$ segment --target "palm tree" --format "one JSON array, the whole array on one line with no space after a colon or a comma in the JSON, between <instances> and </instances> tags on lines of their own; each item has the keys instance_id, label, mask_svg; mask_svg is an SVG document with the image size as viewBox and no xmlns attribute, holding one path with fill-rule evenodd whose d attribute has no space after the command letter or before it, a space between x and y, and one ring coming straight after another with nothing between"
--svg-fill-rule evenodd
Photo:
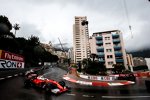
<instances>
[{"instance_id":1,"label":"palm tree","mask_svg":"<svg viewBox=\"0 0 150 100\"><path fill-rule=\"evenodd\" d=\"M16 31L20 29L19 24L16 23L16 25L15 23L13 27L15 31L15 37L16 35Z\"/></svg>"},{"instance_id":2,"label":"palm tree","mask_svg":"<svg viewBox=\"0 0 150 100\"><path fill-rule=\"evenodd\" d=\"M99 58L97 57L99 56L93 53L89 56L91 57L93 62L95 61L95 58Z\"/></svg>"}]
</instances>

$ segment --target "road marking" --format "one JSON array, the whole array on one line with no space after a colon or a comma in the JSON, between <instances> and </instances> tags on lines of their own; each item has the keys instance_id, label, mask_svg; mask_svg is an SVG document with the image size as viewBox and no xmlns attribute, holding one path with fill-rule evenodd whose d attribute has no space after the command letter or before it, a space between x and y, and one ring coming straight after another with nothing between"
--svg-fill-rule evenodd
<instances>
[{"instance_id":1,"label":"road marking","mask_svg":"<svg viewBox=\"0 0 150 100\"><path fill-rule=\"evenodd\" d=\"M63 79L67 80L71 79L68 77L63 77Z\"/></svg>"},{"instance_id":2,"label":"road marking","mask_svg":"<svg viewBox=\"0 0 150 100\"><path fill-rule=\"evenodd\" d=\"M13 76L7 76L7 78L11 78Z\"/></svg>"},{"instance_id":3,"label":"road marking","mask_svg":"<svg viewBox=\"0 0 150 100\"><path fill-rule=\"evenodd\" d=\"M16 76L18 76L18 74L13 75Z\"/></svg>"},{"instance_id":4,"label":"road marking","mask_svg":"<svg viewBox=\"0 0 150 100\"><path fill-rule=\"evenodd\" d=\"M111 86L116 86L123 85L125 84L119 83L108 83L110 87Z\"/></svg>"},{"instance_id":5,"label":"road marking","mask_svg":"<svg viewBox=\"0 0 150 100\"><path fill-rule=\"evenodd\" d=\"M67 94L65 95L75 96L77 94Z\"/></svg>"},{"instance_id":6,"label":"road marking","mask_svg":"<svg viewBox=\"0 0 150 100\"><path fill-rule=\"evenodd\" d=\"M0 78L0 80L6 79L4 78Z\"/></svg>"},{"instance_id":7,"label":"road marking","mask_svg":"<svg viewBox=\"0 0 150 100\"><path fill-rule=\"evenodd\" d=\"M81 95L84 97L90 98L94 98L94 96L86 95Z\"/></svg>"},{"instance_id":8,"label":"road marking","mask_svg":"<svg viewBox=\"0 0 150 100\"><path fill-rule=\"evenodd\" d=\"M150 96L102 96L102 98L115 99L119 99L132 98L150 98Z\"/></svg>"}]
</instances>

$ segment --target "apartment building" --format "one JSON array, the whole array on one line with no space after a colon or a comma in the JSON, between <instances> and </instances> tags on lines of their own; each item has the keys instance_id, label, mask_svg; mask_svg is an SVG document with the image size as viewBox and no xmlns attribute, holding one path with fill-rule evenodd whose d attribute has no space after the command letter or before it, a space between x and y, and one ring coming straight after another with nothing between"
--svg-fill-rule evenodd
<instances>
[{"instance_id":1,"label":"apartment building","mask_svg":"<svg viewBox=\"0 0 150 100\"><path fill-rule=\"evenodd\" d=\"M126 54L123 41L123 37L121 31L117 30L112 30L110 31L99 32L93 33L93 34L89 41L90 43L91 53L94 53L98 55L99 59L100 62L104 63L107 69L109 69L113 68L113 64L122 64L124 65L126 69L128 69L127 65L127 61Z\"/></svg>"},{"instance_id":2,"label":"apartment building","mask_svg":"<svg viewBox=\"0 0 150 100\"><path fill-rule=\"evenodd\" d=\"M73 49L74 53L74 63L80 62L81 61L85 58L88 58L90 56L90 52L89 39L88 24L87 17L85 16L75 16L75 24L73 26L73 47L74 51Z\"/></svg>"}]
</instances>

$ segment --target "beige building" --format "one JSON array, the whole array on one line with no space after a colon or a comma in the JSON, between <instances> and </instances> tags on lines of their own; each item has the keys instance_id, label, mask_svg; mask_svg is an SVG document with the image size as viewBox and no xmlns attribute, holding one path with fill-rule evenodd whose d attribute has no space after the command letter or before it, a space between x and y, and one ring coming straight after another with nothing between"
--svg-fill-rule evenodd
<instances>
[{"instance_id":1,"label":"beige building","mask_svg":"<svg viewBox=\"0 0 150 100\"><path fill-rule=\"evenodd\" d=\"M67 58L68 56L68 52L66 51L62 51L64 50L58 49L53 47L51 42L48 43L50 44L41 43L41 46L45 48L45 50L49 52L54 55L56 55L60 58Z\"/></svg>"},{"instance_id":2,"label":"beige building","mask_svg":"<svg viewBox=\"0 0 150 100\"><path fill-rule=\"evenodd\" d=\"M134 61L133 63L133 58L132 54L126 54L127 60L127 66L131 68L130 69L133 73Z\"/></svg>"},{"instance_id":3,"label":"beige building","mask_svg":"<svg viewBox=\"0 0 150 100\"><path fill-rule=\"evenodd\" d=\"M73 47L74 51L73 49L74 53L74 63L80 62L81 61L85 58L88 58L90 55L89 39L88 24L87 17L85 16L75 16L75 24L73 26Z\"/></svg>"},{"instance_id":4,"label":"beige building","mask_svg":"<svg viewBox=\"0 0 150 100\"><path fill-rule=\"evenodd\" d=\"M41 42L41 46L44 48L45 48L46 51L53 53L54 50L51 42L48 43L50 44L42 43Z\"/></svg>"},{"instance_id":5,"label":"beige building","mask_svg":"<svg viewBox=\"0 0 150 100\"><path fill-rule=\"evenodd\" d=\"M93 34L89 41L90 43L91 53L94 53L98 55L99 59L99 61L105 64L107 69L109 69L113 68L113 64L123 64L126 68L127 69L128 69L127 64L126 54L124 46L122 33L118 30L113 30L111 31L98 32L94 33Z\"/></svg>"}]
</instances>

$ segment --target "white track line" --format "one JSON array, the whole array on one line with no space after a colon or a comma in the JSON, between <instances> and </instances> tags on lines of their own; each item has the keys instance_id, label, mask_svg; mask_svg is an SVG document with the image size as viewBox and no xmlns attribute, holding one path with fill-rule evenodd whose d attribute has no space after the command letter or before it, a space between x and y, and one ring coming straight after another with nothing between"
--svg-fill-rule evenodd
<instances>
[{"instance_id":1,"label":"white track line","mask_svg":"<svg viewBox=\"0 0 150 100\"><path fill-rule=\"evenodd\" d=\"M18 74L13 75L16 76L18 76Z\"/></svg>"},{"instance_id":2,"label":"white track line","mask_svg":"<svg viewBox=\"0 0 150 100\"><path fill-rule=\"evenodd\" d=\"M7 78L11 78L13 76L7 76Z\"/></svg>"},{"instance_id":3,"label":"white track line","mask_svg":"<svg viewBox=\"0 0 150 100\"><path fill-rule=\"evenodd\" d=\"M0 80L6 79L4 78L0 78Z\"/></svg>"},{"instance_id":4,"label":"white track line","mask_svg":"<svg viewBox=\"0 0 150 100\"><path fill-rule=\"evenodd\" d=\"M84 97L90 98L94 98L94 96L86 95L81 95Z\"/></svg>"},{"instance_id":5,"label":"white track line","mask_svg":"<svg viewBox=\"0 0 150 100\"><path fill-rule=\"evenodd\" d=\"M67 94L65 95L75 96L77 94Z\"/></svg>"},{"instance_id":6,"label":"white track line","mask_svg":"<svg viewBox=\"0 0 150 100\"><path fill-rule=\"evenodd\" d=\"M132 98L150 98L150 96L102 96L102 98L115 99L119 99Z\"/></svg>"}]
</instances>

